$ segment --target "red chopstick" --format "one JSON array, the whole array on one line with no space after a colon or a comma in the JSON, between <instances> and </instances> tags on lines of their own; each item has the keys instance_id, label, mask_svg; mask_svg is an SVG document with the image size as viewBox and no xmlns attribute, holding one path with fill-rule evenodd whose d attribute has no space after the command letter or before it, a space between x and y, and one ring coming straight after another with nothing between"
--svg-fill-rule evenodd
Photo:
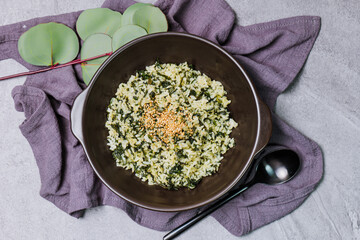
<instances>
[{"instance_id":1,"label":"red chopstick","mask_svg":"<svg viewBox=\"0 0 360 240\"><path fill-rule=\"evenodd\" d=\"M68 66L82 63L95 59L106 56L110 56L113 52L108 52L110 53L106 53L89 58L83 60L79 59L74 60L70 62L63 64L55 64L50 67L33 71L26 72L20 73L15 74L2 77L0 77L0 81L12 78L23 76L30 75L47 71L51 70Z\"/></svg>"}]
</instances>

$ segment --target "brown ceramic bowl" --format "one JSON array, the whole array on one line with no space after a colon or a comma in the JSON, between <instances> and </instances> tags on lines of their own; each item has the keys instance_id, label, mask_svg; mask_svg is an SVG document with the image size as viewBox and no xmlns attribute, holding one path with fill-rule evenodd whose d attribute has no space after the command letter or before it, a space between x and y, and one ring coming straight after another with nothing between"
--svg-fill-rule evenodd
<instances>
[{"instance_id":1,"label":"brown ceramic bowl","mask_svg":"<svg viewBox=\"0 0 360 240\"><path fill-rule=\"evenodd\" d=\"M240 181L251 164L254 156L266 145L271 134L271 119L268 107L259 99L252 83L242 67L227 52L217 45L200 37L188 34L167 32L149 35L136 39L119 49L107 59L94 76L90 84L75 100L71 113L71 119L72 131L82 144L91 165L98 176L106 186L119 196L128 201L144 208L161 211L178 211L187 210L207 204L219 198ZM158 186L151 186L137 178L128 170L115 166L115 162L107 145L106 110L120 83L128 80L131 75L149 65L153 64L157 60L163 63L180 63L187 62L211 78L221 82L227 92L227 96L231 101L229 108L232 117L239 125L233 131L231 136L235 138L236 146L225 154L218 172L210 176L203 178L195 189L168 190Z\"/></svg>"}]
</instances>

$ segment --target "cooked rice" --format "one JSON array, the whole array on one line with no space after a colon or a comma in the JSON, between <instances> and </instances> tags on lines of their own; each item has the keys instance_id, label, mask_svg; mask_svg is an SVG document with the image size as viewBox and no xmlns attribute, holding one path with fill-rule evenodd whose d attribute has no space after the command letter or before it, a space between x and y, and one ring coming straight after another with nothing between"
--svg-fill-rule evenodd
<instances>
[{"instance_id":1,"label":"cooked rice","mask_svg":"<svg viewBox=\"0 0 360 240\"><path fill-rule=\"evenodd\" d=\"M111 99L110 104L107 110L108 114L106 125L109 133L107 139L117 166L130 170L143 181L147 181L149 185L157 184L169 189L177 189L181 187L187 187L193 189L202 178L210 175L217 171L226 151L234 146L234 139L229 136L231 132L238 124L229 116L229 112L226 107L230 102L226 96L226 92L219 81L212 80L207 76L196 70L186 63L178 64L161 64L157 62L153 65L149 66L143 71L139 71L129 79L127 83L121 83L117 89L116 96Z\"/></svg>"}]
</instances>

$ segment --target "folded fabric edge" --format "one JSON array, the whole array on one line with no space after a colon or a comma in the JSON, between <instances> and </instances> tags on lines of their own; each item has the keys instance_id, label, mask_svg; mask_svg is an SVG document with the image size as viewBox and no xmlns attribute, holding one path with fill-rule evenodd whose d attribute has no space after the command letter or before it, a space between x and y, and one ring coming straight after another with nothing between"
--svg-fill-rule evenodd
<instances>
[{"instance_id":1,"label":"folded fabric edge","mask_svg":"<svg viewBox=\"0 0 360 240\"><path fill-rule=\"evenodd\" d=\"M266 27L261 24L257 30L264 29L270 29L273 27L280 28L293 25L307 23L311 25L308 27L312 29L307 31L307 36L303 36L303 42L308 41L307 42L300 51L293 51L289 56L285 55L287 60L286 61L288 68L293 70L287 73L289 74L283 76L285 81L281 82L280 86L279 91L270 98L268 103L271 109L273 109L275 105L277 99L280 94L285 91L294 80L304 66L309 56L310 52L314 45L320 31L321 23L321 18L317 16L297 16L299 17L294 17L283 19L277 21L273 21L277 23ZM299 56L294 54L297 52L303 53Z\"/></svg>"},{"instance_id":2,"label":"folded fabric edge","mask_svg":"<svg viewBox=\"0 0 360 240\"><path fill-rule=\"evenodd\" d=\"M321 26L321 18L317 16L300 16L298 22L296 20L295 23L300 23L302 19L304 22L311 23L310 27L308 28L311 28L304 40L304 41L308 41L307 45L305 45L303 51L299 51L303 54L299 57L292 54L288 59L288 64L292 64L291 68L293 69L293 72L290 72L290 73L286 80L286 85L285 83L282 90L281 88L281 91L278 95L274 96L275 98L276 99L280 93L282 93L290 84L300 72L301 70L304 66L308 58L317 38L319 34ZM298 61L294 61L293 59L295 59L298 58ZM283 25L279 25L279 27L281 26Z\"/></svg>"},{"instance_id":3,"label":"folded fabric edge","mask_svg":"<svg viewBox=\"0 0 360 240\"><path fill-rule=\"evenodd\" d=\"M242 31L255 31L278 28L292 25L299 24L306 22L312 22L320 27L321 20L320 16L305 15L301 15L299 16L295 16L283 18L266 22L258 23L253 24L244 26L238 25L239 29Z\"/></svg>"},{"instance_id":4,"label":"folded fabric edge","mask_svg":"<svg viewBox=\"0 0 360 240\"><path fill-rule=\"evenodd\" d=\"M31 112L29 116L25 116L25 120L21 123L19 127L23 134L25 134L30 131L38 124L42 117L44 117L47 111L51 109L50 103L45 94L42 90L32 87L26 86L20 85L22 86L17 86L13 88L11 94L14 100L15 105L15 109L20 112L25 112L25 108L28 106L23 105L22 99L27 96L41 98L40 102L36 108L35 111Z\"/></svg>"},{"instance_id":5,"label":"folded fabric edge","mask_svg":"<svg viewBox=\"0 0 360 240\"><path fill-rule=\"evenodd\" d=\"M249 208L246 207L242 208L238 208L237 210L242 217L239 218L240 222L236 224L234 224L238 221L233 219L223 211L220 209L218 210L213 214L211 216L233 235L237 236L241 236L251 231L251 221L248 209Z\"/></svg>"},{"instance_id":6,"label":"folded fabric edge","mask_svg":"<svg viewBox=\"0 0 360 240\"><path fill-rule=\"evenodd\" d=\"M295 211L299 209L298 206L302 205L310 195L310 194L307 195L290 202L283 204L282 203L283 207L280 209L282 210L286 209L285 212L275 213L271 218L271 219L267 218L267 220L265 217L260 220L262 221L253 221L253 219L257 219L253 217L253 212L259 212L256 208L258 207L254 206L246 208L248 209L248 210L250 222L250 230L242 235L250 233L255 230L262 227L279 220L287 216ZM285 205L292 205L287 207ZM269 209L272 206L268 206Z\"/></svg>"}]
</instances>

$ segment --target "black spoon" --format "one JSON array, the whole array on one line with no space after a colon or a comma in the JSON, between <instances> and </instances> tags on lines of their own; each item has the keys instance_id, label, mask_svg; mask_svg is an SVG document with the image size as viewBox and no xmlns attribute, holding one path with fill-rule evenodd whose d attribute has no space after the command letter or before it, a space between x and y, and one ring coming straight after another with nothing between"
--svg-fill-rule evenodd
<instances>
[{"instance_id":1,"label":"black spoon","mask_svg":"<svg viewBox=\"0 0 360 240\"><path fill-rule=\"evenodd\" d=\"M233 199L253 185L257 183L262 183L271 185L284 183L288 181L294 177L297 173L300 168L300 161L298 155L294 151L287 149L283 149L270 153L262 158L258 163L255 170L256 172L255 177L247 184L239 189L234 190L229 192L225 197L183 224L171 231L163 237L163 240L168 240L172 239L180 234L228 202Z\"/></svg>"}]
</instances>

